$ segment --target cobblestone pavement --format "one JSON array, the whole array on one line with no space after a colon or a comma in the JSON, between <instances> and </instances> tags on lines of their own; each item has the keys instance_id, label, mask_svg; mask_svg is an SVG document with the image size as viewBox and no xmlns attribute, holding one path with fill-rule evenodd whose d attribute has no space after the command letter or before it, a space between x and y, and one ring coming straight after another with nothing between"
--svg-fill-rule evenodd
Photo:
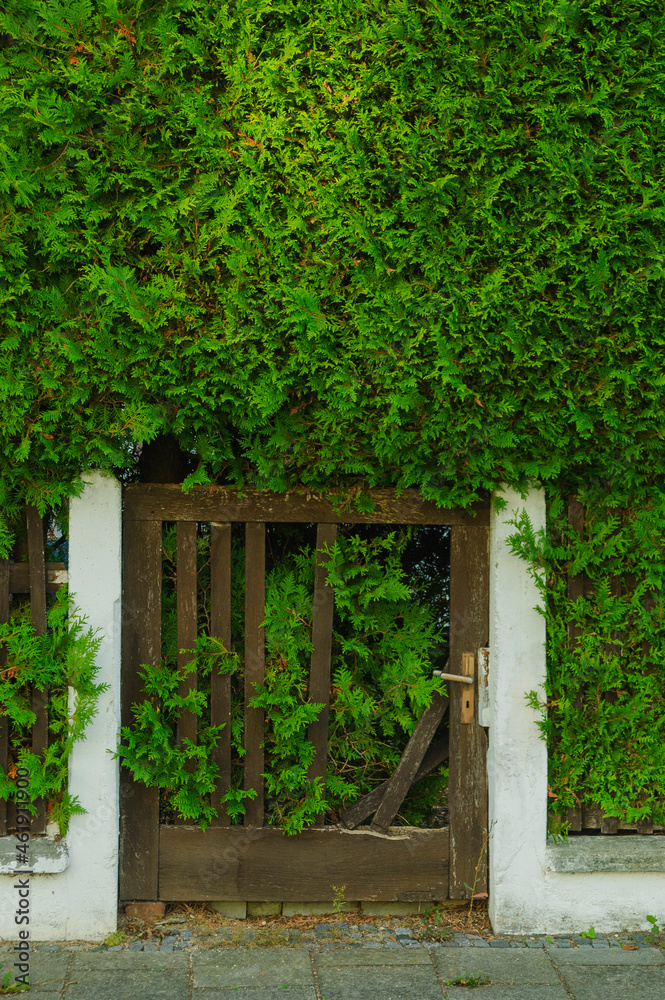
<instances>
[{"instance_id":1,"label":"cobblestone pavement","mask_svg":"<svg viewBox=\"0 0 665 1000\"><path fill-rule=\"evenodd\" d=\"M481 986L479 1000L649 1000L665 999L665 950L653 946L644 934L589 938L581 936L506 938L461 933L446 941L418 941L412 928L364 924L361 928L342 922L321 923L305 933L286 928L281 936L272 928L269 937L258 928L221 928L206 934L188 930L183 921L157 924L152 939L138 939L110 947L68 943L35 945L30 962L31 991L42 1000L135 1000L222 1000L227 996L240 1000L433 1000L467 997L469 987ZM0 961L11 966L13 943L0 944Z\"/></svg>"}]
</instances>

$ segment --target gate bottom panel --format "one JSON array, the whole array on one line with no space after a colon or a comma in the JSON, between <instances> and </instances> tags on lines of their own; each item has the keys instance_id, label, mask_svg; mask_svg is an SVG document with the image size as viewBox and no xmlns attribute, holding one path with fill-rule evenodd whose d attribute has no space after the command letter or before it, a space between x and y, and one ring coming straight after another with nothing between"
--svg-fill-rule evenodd
<instances>
[{"instance_id":1,"label":"gate bottom panel","mask_svg":"<svg viewBox=\"0 0 665 1000\"><path fill-rule=\"evenodd\" d=\"M395 827L385 837L363 829L348 831L335 827L313 828L287 837L280 828L233 827L200 829L195 827L161 825L159 847L159 899L166 901L243 900L315 901L332 899L337 888L344 887L345 900L407 901L442 900L448 898L449 852L449 830Z\"/></svg>"}]
</instances>

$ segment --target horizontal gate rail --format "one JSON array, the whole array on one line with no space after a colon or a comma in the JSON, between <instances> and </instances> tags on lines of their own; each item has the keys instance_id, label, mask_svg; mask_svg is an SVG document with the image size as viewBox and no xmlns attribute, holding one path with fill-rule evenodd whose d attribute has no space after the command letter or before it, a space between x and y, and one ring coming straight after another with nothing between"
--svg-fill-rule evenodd
<instances>
[{"instance_id":1,"label":"horizontal gate rail","mask_svg":"<svg viewBox=\"0 0 665 1000\"><path fill-rule=\"evenodd\" d=\"M333 898L335 888L344 887L345 900L421 900L446 899L448 892L448 829L424 830L401 827L392 829L390 838L363 831L344 831L334 827L304 830L296 836L286 836L278 828L249 829L236 826L227 829L209 828L204 834L199 828L162 826L160 832L159 890L161 899L170 901L218 899L248 901L274 900L287 901L313 901Z\"/></svg>"},{"instance_id":2,"label":"horizontal gate rail","mask_svg":"<svg viewBox=\"0 0 665 1000\"><path fill-rule=\"evenodd\" d=\"M353 523L428 524L472 526L489 526L490 504L481 500L465 510L439 508L432 502L424 500L417 490L406 490L398 497L394 489L371 489L367 495L376 504L373 513L365 513L351 506L336 507L327 494L292 492L278 494L250 489L244 490L242 495L222 487L195 487L185 495L179 486L154 484L125 486L124 499L124 518L131 520L148 520L213 522L228 522Z\"/></svg>"}]
</instances>

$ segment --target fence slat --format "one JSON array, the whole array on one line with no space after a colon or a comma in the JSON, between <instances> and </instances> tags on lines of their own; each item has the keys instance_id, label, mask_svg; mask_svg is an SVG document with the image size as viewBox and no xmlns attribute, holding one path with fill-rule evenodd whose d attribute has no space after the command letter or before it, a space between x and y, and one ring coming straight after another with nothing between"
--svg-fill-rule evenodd
<instances>
[{"instance_id":1,"label":"fence slat","mask_svg":"<svg viewBox=\"0 0 665 1000\"><path fill-rule=\"evenodd\" d=\"M133 722L131 708L134 703L143 701L142 681L138 673L142 664L158 664L161 656L162 529L161 521L145 522L124 521L123 530L122 670L121 699L121 720L124 727ZM159 790L134 780L129 769L121 768L120 870L119 892L122 900L158 900L159 832Z\"/></svg>"},{"instance_id":2,"label":"fence slat","mask_svg":"<svg viewBox=\"0 0 665 1000\"><path fill-rule=\"evenodd\" d=\"M325 784L328 744L331 657L334 593L322 564L328 557L321 551L325 546L333 547L337 536L337 524L319 523L317 529L315 575L313 602L312 635L313 650L311 655L309 693L310 702L322 703L323 707L318 717L308 728L308 738L315 748L315 756L308 770L309 780L321 779ZM324 815L320 813L315 822L315 826L324 826Z\"/></svg>"},{"instance_id":3,"label":"fence slat","mask_svg":"<svg viewBox=\"0 0 665 1000\"><path fill-rule=\"evenodd\" d=\"M386 834L406 795L424 758L433 737L449 705L448 698L435 692L429 705L421 715L394 772L388 781L387 787L370 828L372 831Z\"/></svg>"},{"instance_id":4,"label":"fence slat","mask_svg":"<svg viewBox=\"0 0 665 1000\"><path fill-rule=\"evenodd\" d=\"M467 724L462 721L462 699L466 685L450 683L448 687L450 702L449 808L450 822L450 885L449 894L451 899L468 898L475 879L476 891L486 891L487 851L487 828L486 731L475 722ZM477 650L488 645L489 629L489 532L485 527L470 528L453 526L451 530L450 589L450 671L455 674L462 674L462 655L469 650Z\"/></svg>"},{"instance_id":5,"label":"fence slat","mask_svg":"<svg viewBox=\"0 0 665 1000\"><path fill-rule=\"evenodd\" d=\"M9 585L10 563L8 559L0 560L0 625L9 622ZM3 774L8 774L8 747L9 743L8 720L0 719L0 768ZM7 833L7 800L0 800L0 837ZM6 660L6 649L0 648L0 669L4 667Z\"/></svg>"},{"instance_id":6,"label":"fence slat","mask_svg":"<svg viewBox=\"0 0 665 1000\"><path fill-rule=\"evenodd\" d=\"M231 551L232 527L230 523L211 523L211 636L220 639L227 651L231 649ZM218 819L211 824L217 826L230 826L230 818L227 810L220 805L220 799L231 788L231 675L217 673L213 666L211 677L211 725L224 725L216 747L212 750L211 757L219 772L219 777L211 797L211 803L218 813Z\"/></svg>"},{"instance_id":7,"label":"fence slat","mask_svg":"<svg viewBox=\"0 0 665 1000\"><path fill-rule=\"evenodd\" d=\"M45 635L47 626L46 619L46 575L44 549L43 522L35 505L27 505L27 524L30 586L31 623L37 635ZM37 755L43 754L48 744L48 689L39 690L32 688L32 709L36 716L32 731L32 751ZM37 815L32 821L31 830L34 835L44 833L46 828L46 804L44 799L36 800Z\"/></svg>"},{"instance_id":8,"label":"fence slat","mask_svg":"<svg viewBox=\"0 0 665 1000\"><path fill-rule=\"evenodd\" d=\"M340 814L339 821L340 825L353 830L377 810L388 787L390 778L358 800ZM411 787L437 769L448 758L449 750L449 743L447 734L429 747L418 770L413 779Z\"/></svg>"},{"instance_id":9,"label":"fence slat","mask_svg":"<svg viewBox=\"0 0 665 1000\"><path fill-rule=\"evenodd\" d=\"M178 667L181 671L193 659L197 636L197 547L196 522L177 522L177 550L176 579ZM194 744L197 740L197 717L192 711L182 711L177 726L177 739L180 746L186 738ZM179 677L179 697L186 697L190 691L197 689L197 673L193 672Z\"/></svg>"},{"instance_id":10,"label":"fence slat","mask_svg":"<svg viewBox=\"0 0 665 1000\"><path fill-rule=\"evenodd\" d=\"M342 508L327 494L302 489L279 494L246 487L240 497L235 490L219 486L195 487L185 494L178 484L132 484L124 488L124 512L127 519L151 520L158 518L165 520L190 520L202 522L264 522L317 523L321 522L350 523L426 524L489 526L489 501L478 501L466 509L438 507L433 501L424 500L417 489L406 489L398 497L394 488L368 490L368 495L376 507L371 513L357 509L353 503L344 504Z\"/></svg>"},{"instance_id":11,"label":"fence slat","mask_svg":"<svg viewBox=\"0 0 665 1000\"><path fill-rule=\"evenodd\" d=\"M245 710L244 790L255 789L258 795L252 800L247 800L244 821L247 826L263 827L264 799L264 752L261 744L263 739L264 711L258 708L250 708L248 702L255 695L257 687L263 683L265 670L265 639L262 625L265 615L265 522L246 522L245 572L245 679L244 688Z\"/></svg>"}]
</instances>

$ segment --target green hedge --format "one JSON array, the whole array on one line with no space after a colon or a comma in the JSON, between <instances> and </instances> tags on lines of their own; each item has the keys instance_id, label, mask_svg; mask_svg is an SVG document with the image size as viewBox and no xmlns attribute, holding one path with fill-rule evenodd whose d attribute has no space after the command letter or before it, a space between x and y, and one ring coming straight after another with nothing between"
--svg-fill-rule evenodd
<instances>
[{"instance_id":1,"label":"green hedge","mask_svg":"<svg viewBox=\"0 0 665 1000\"><path fill-rule=\"evenodd\" d=\"M44 3L10 0L0 13L0 223L2 512L10 520L22 499L56 503L76 489L80 471L92 465L131 469L138 443L170 432L199 459L193 481L221 480L283 490L289 483L417 486L441 503L464 505L501 483L545 483L553 503L575 492L595 503L650 507L655 534L663 533L664 430L663 178L665 27L659 2L435 2L431 0L278 0ZM647 571L651 541L636 540L637 571Z\"/></svg>"}]
</instances>

